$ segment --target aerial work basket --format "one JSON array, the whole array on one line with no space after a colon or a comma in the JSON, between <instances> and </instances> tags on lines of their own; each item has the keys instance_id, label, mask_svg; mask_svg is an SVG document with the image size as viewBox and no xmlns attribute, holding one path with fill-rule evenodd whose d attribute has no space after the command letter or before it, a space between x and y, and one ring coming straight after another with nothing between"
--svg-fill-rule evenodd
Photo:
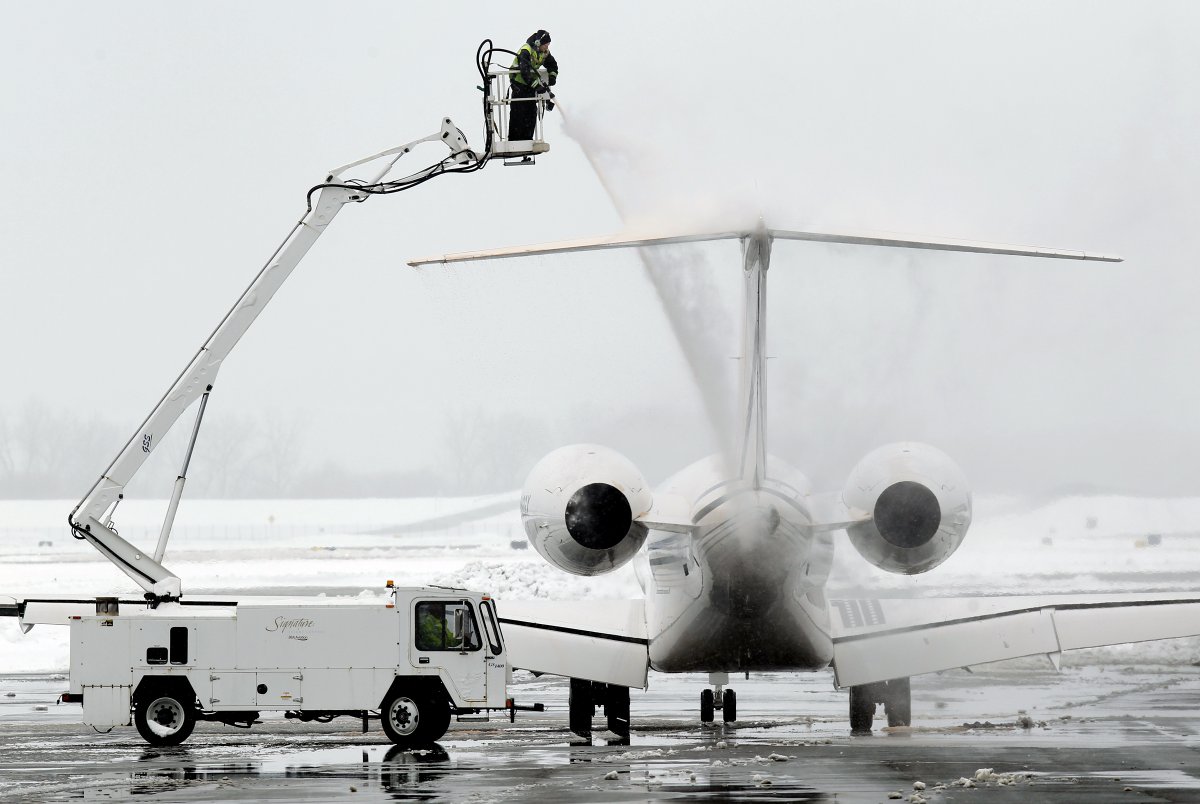
<instances>
[{"instance_id":1,"label":"aerial work basket","mask_svg":"<svg viewBox=\"0 0 1200 804\"><path fill-rule=\"evenodd\" d=\"M490 156L503 158L506 164L532 164L532 157L549 151L549 145L543 140L543 117L552 96L540 94L530 98L513 98L511 90L511 76L518 71L493 67L488 70L487 123L492 134ZM508 137L512 110L518 104L536 104L535 124L532 139L513 140ZM545 79L544 67L542 72Z\"/></svg>"}]
</instances>

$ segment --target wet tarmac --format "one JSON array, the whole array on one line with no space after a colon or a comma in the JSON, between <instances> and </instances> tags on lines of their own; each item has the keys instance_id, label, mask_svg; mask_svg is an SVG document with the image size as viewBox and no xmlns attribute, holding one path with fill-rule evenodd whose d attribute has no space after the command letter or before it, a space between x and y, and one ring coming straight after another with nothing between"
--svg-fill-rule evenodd
<instances>
[{"instance_id":1,"label":"wet tarmac","mask_svg":"<svg viewBox=\"0 0 1200 804\"><path fill-rule=\"evenodd\" d=\"M521 702L545 702L548 711L481 723L455 723L440 744L425 751L397 751L374 726L366 735L357 720L341 719L326 725L297 723L273 716L249 731L202 723L183 747L151 750L129 726L100 735L78 724L79 706L54 703L67 682L45 676L0 676L0 799L6 802L159 800L164 801L506 801L625 802L662 800L864 802L906 801L1135 802L1200 802L1200 669L1188 666L1068 667L1061 673L1025 662L913 679L913 728L886 730L878 720L872 736L849 735L846 693L835 691L829 674L766 674L730 681L738 693L739 721L735 726L698 724L698 699L705 677L652 675L650 690L632 694L633 733L629 745L608 744L600 731L591 745L574 745L566 728L566 682L519 673L512 690Z\"/></svg>"}]
</instances>

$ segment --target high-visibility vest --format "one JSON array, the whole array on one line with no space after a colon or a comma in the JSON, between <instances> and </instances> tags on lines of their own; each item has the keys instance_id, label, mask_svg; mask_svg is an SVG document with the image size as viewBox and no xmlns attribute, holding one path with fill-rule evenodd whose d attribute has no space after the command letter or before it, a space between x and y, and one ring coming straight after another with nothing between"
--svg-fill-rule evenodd
<instances>
[{"instance_id":1,"label":"high-visibility vest","mask_svg":"<svg viewBox=\"0 0 1200 804\"><path fill-rule=\"evenodd\" d=\"M519 71L511 75L511 80L522 85L528 86L521 74L519 70L519 53L529 51L531 65L535 72L541 68L545 60L545 55L526 42L519 48L518 55L514 60L510 69Z\"/></svg>"}]
</instances>

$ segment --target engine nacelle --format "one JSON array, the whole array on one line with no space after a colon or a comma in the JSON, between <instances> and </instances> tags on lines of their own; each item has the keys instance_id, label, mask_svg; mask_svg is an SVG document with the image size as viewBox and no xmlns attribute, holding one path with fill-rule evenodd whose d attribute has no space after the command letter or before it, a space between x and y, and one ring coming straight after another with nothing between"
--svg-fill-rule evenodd
<instances>
[{"instance_id":1,"label":"engine nacelle","mask_svg":"<svg viewBox=\"0 0 1200 804\"><path fill-rule=\"evenodd\" d=\"M548 562L567 572L578 575L597 575L616 569L629 561L643 545L647 536L647 527L634 519L651 509L652 496L642 475L628 459L613 450L597 445L581 444L564 447L549 453L533 468L524 485L521 503L522 520L530 543Z\"/></svg>"},{"instance_id":2,"label":"engine nacelle","mask_svg":"<svg viewBox=\"0 0 1200 804\"><path fill-rule=\"evenodd\" d=\"M880 447L867 455L853 469L842 491L843 501L854 516L871 515L870 521L847 528L851 542L864 558L878 568L898 574L918 574L932 569L947 559L961 545L970 524L972 512L971 496L962 470L941 451L924 444L905 442Z\"/></svg>"}]
</instances>

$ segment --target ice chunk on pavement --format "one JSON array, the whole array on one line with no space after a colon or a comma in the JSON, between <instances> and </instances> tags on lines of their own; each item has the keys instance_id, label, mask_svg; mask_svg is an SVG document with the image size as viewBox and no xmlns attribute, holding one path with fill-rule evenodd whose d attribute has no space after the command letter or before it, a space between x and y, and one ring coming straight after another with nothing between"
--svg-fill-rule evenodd
<instances>
[{"instance_id":1,"label":"ice chunk on pavement","mask_svg":"<svg viewBox=\"0 0 1200 804\"><path fill-rule=\"evenodd\" d=\"M1019 782L1029 782L1035 774L1028 771L1021 771L997 773L991 768L983 768L977 770L974 775L974 782L981 783L1003 785L1010 785Z\"/></svg>"}]
</instances>

